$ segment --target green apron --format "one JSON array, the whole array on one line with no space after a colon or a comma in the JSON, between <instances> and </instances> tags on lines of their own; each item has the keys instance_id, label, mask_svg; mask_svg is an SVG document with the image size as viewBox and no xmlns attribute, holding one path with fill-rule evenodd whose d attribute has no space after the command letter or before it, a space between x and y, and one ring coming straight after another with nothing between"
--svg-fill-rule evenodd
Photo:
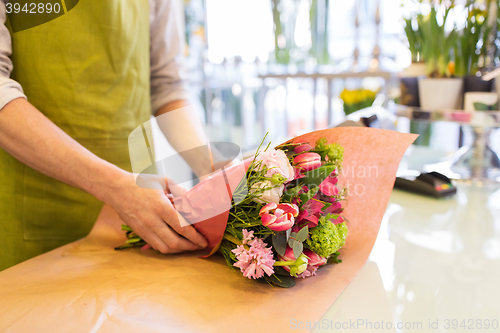
<instances>
[{"instance_id":1,"label":"green apron","mask_svg":"<svg viewBox=\"0 0 500 333\"><path fill-rule=\"evenodd\" d=\"M127 141L129 133L148 120L151 114L150 97L150 62L149 9L148 0L81 0L72 10L51 21L27 30L11 33L13 49L12 58L14 69L11 77L21 84L30 102L69 135L96 155L124 169L131 171ZM0 148L0 270L84 236L89 232L98 215L103 204L87 193L43 175L21 163Z\"/></svg>"}]
</instances>

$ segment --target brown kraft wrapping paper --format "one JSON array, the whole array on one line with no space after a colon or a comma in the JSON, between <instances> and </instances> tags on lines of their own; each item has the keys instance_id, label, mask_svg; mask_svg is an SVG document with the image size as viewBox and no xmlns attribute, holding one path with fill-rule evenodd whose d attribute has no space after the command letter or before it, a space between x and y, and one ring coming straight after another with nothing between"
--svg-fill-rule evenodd
<instances>
[{"instance_id":1,"label":"brown kraft wrapping paper","mask_svg":"<svg viewBox=\"0 0 500 333\"><path fill-rule=\"evenodd\" d=\"M280 332L293 331L290 322L317 322L365 263L374 244L393 185L398 164L407 148L415 139L416 135L366 128L337 128L310 133L292 140L298 142L314 142L318 138L326 136L330 142L337 142L345 148L344 168L339 177L341 184L349 184L350 194L344 214L348 221L349 234L341 255L342 263L321 268L315 277L298 280L296 287L284 289L246 279L238 271L229 269L221 256L216 255L206 259L199 258L201 252L175 255L165 255L137 249L115 252L114 247L123 244L125 237L120 228L122 221L110 206L105 206L88 237L34 258L0 273L0 332L253 332Z\"/></svg>"}]
</instances>

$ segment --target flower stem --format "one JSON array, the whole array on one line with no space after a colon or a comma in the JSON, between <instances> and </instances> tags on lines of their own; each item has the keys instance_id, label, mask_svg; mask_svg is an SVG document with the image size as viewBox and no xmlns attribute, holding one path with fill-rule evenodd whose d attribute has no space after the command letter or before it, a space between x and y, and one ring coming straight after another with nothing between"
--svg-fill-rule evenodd
<instances>
[{"instance_id":1,"label":"flower stem","mask_svg":"<svg viewBox=\"0 0 500 333\"><path fill-rule=\"evenodd\" d=\"M243 245L243 243L238 239L232 235L228 233L225 233L223 237L225 239L236 245Z\"/></svg>"},{"instance_id":2,"label":"flower stem","mask_svg":"<svg viewBox=\"0 0 500 333\"><path fill-rule=\"evenodd\" d=\"M272 265L275 266L286 266L295 264L296 261L292 260L293 261L277 261Z\"/></svg>"}]
</instances>

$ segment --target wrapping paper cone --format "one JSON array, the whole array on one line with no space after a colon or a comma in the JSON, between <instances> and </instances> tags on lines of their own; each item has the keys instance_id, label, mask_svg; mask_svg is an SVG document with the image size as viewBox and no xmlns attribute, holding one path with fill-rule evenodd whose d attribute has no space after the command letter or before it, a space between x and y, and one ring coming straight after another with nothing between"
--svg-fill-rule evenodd
<instances>
[{"instance_id":1,"label":"wrapping paper cone","mask_svg":"<svg viewBox=\"0 0 500 333\"><path fill-rule=\"evenodd\" d=\"M183 196L174 198L174 203L176 210L206 238L208 242L207 250L210 252L206 257L216 252L224 235L231 205L231 201L233 194L237 187L244 178L247 170L253 159L252 158L214 173L194 187Z\"/></svg>"},{"instance_id":2,"label":"wrapping paper cone","mask_svg":"<svg viewBox=\"0 0 500 333\"><path fill-rule=\"evenodd\" d=\"M385 210L394 184L399 163L406 150L418 136L414 134L404 134L392 131L368 128L345 127L316 131L295 138L289 142L315 142L322 137L326 137L329 143L338 142L344 149L344 158L343 169L339 175L339 184L349 187L349 196L343 214L347 221L348 229L348 235L344 247L340 250L341 254L340 259L358 261L359 268L366 262L376 239Z\"/></svg>"},{"instance_id":3,"label":"wrapping paper cone","mask_svg":"<svg viewBox=\"0 0 500 333\"><path fill-rule=\"evenodd\" d=\"M373 129L340 128L316 132L294 139L298 141L312 141L323 136L342 145L345 149L344 173L339 176L344 185L349 182L352 193L346 206L345 215L349 221L349 235L341 256L343 263L336 265L328 265L319 269L316 277L297 280L297 286L288 289L276 288L244 278L239 271L229 269L221 255L200 260L198 252L175 255L162 255L153 251L142 251L138 249L115 251L114 247L123 244L125 237L120 228L122 221L111 207L105 206L88 237L22 263L0 273L0 332L183 332L294 332L291 322L313 323L318 321L365 263L375 241L394 181L398 164L406 149L417 136Z\"/></svg>"},{"instance_id":4,"label":"wrapping paper cone","mask_svg":"<svg viewBox=\"0 0 500 333\"><path fill-rule=\"evenodd\" d=\"M313 144L319 139L325 137L329 143L337 142L345 149L343 169L339 177L340 184L346 186L350 189L348 203L345 208L344 215L348 221L361 221L375 216L381 220L394 182L399 161L406 149L417 136L404 134L382 130L363 128L336 128L312 132L293 139L287 142L307 142ZM217 172L195 186L183 197L175 199L175 207L195 228L207 238L209 244L207 249L210 253L206 257L216 252L224 234L229 214L232 194L243 178L253 158ZM357 223L349 224L349 236L356 232L361 224ZM371 211L365 210L367 200L376 200L370 205L381 208ZM375 194L373 198L367 198L372 189L378 189L379 193ZM395 140L404 142L401 147L394 144ZM353 237L348 236L346 249ZM394 141L386 139L394 137ZM373 227L378 231L378 225Z\"/></svg>"}]
</instances>

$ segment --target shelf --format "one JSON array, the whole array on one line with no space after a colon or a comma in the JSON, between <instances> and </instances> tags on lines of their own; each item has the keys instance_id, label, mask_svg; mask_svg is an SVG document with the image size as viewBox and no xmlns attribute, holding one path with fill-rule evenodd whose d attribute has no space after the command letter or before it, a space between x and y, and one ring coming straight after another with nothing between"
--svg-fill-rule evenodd
<instances>
[{"instance_id":1,"label":"shelf","mask_svg":"<svg viewBox=\"0 0 500 333\"><path fill-rule=\"evenodd\" d=\"M400 105L396 105L396 115L414 120L426 122L436 122L438 121L449 122L476 127L485 127L483 128L491 127L496 128L500 127L500 111L478 111L472 112L461 110L425 110L415 107L411 107Z\"/></svg>"}]
</instances>

